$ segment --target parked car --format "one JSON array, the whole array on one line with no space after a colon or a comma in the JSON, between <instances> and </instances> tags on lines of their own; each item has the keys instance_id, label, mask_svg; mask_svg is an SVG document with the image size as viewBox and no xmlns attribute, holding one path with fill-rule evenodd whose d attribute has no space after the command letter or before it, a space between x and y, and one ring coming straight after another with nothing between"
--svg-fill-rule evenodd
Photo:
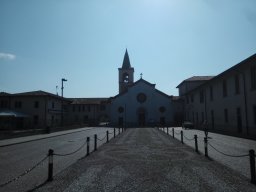
<instances>
[{"instance_id":1,"label":"parked car","mask_svg":"<svg viewBox=\"0 0 256 192\"><path fill-rule=\"evenodd\" d=\"M182 125L183 128L188 129L194 129L194 124L192 122L188 121L184 121Z\"/></svg>"}]
</instances>

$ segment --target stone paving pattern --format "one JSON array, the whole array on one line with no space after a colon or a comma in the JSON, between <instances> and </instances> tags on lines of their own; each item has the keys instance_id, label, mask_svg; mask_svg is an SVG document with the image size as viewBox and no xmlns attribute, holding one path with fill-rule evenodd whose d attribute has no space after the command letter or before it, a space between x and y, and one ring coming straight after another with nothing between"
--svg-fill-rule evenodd
<instances>
[{"instance_id":1,"label":"stone paving pattern","mask_svg":"<svg viewBox=\"0 0 256 192\"><path fill-rule=\"evenodd\" d=\"M53 181L47 183L40 188L36 189L37 192L50 191L78 192L79 191L130 191L134 192L149 191L191 192L204 191L223 191L227 192L236 191L256 191L256 186L250 183L248 178L214 161L208 159L201 155L196 154L192 148L182 144L177 140L172 139L162 132L156 129L144 128L139 129L129 129L124 133L100 148L89 156L80 160L54 177Z\"/></svg>"},{"instance_id":2,"label":"stone paving pattern","mask_svg":"<svg viewBox=\"0 0 256 192\"><path fill-rule=\"evenodd\" d=\"M238 155L249 154L249 150L252 149L256 151L256 141L254 140L247 139L214 133L208 132L208 142L217 149L222 152L226 154L234 155ZM251 175L250 174L250 164L249 157L230 157L222 154L213 149L211 146L208 146L208 153L209 157L215 161L219 162L224 165L230 167L230 168L239 172L250 179ZM188 145L194 149L195 145L194 139L192 140L187 140L193 138L195 134L198 136L198 148L200 153L204 154L204 139L205 135L204 131L192 129L182 129L181 127L177 128L178 127L174 128L175 132L175 139L181 140L180 135L176 133L178 133L182 130L184 134L184 141L185 145ZM172 130L173 129L169 128L170 137L172 137ZM167 133L167 128L164 129L160 128Z\"/></svg>"}]
</instances>

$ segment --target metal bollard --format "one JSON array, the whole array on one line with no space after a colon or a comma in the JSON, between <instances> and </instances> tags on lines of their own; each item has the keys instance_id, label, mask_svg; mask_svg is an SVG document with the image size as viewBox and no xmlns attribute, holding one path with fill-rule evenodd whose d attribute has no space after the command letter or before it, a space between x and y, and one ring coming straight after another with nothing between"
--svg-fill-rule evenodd
<instances>
[{"instance_id":1,"label":"metal bollard","mask_svg":"<svg viewBox=\"0 0 256 192\"><path fill-rule=\"evenodd\" d=\"M183 139L183 131L181 129L181 143L184 144Z\"/></svg>"},{"instance_id":2,"label":"metal bollard","mask_svg":"<svg viewBox=\"0 0 256 192\"><path fill-rule=\"evenodd\" d=\"M205 155L205 157L208 157L208 142L207 144L208 140L207 142L207 136L206 138L205 136L204 141Z\"/></svg>"},{"instance_id":3,"label":"metal bollard","mask_svg":"<svg viewBox=\"0 0 256 192\"><path fill-rule=\"evenodd\" d=\"M116 136L116 129L114 127L114 139Z\"/></svg>"},{"instance_id":4,"label":"metal bollard","mask_svg":"<svg viewBox=\"0 0 256 192\"><path fill-rule=\"evenodd\" d=\"M97 134L95 134L94 137L94 151L97 151Z\"/></svg>"},{"instance_id":5,"label":"metal bollard","mask_svg":"<svg viewBox=\"0 0 256 192\"><path fill-rule=\"evenodd\" d=\"M169 135L169 128L167 126L167 135Z\"/></svg>"},{"instance_id":6,"label":"metal bollard","mask_svg":"<svg viewBox=\"0 0 256 192\"><path fill-rule=\"evenodd\" d=\"M109 142L109 133L110 132L106 131L107 143Z\"/></svg>"},{"instance_id":7,"label":"metal bollard","mask_svg":"<svg viewBox=\"0 0 256 192\"><path fill-rule=\"evenodd\" d=\"M120 133L120 127L118 130L118 136Z\"/></svg>"},{"instance_id":8,"label":"metal bollard","mask_svg":"<svg viewBox=\"0 0 256 192\"><path fill-rule=\"evenodd\" d=\"M251 178L251 183L256 184L255 168L255 151L251 149L250 151L249 149L250 160L250 164Z\"/></svg>"},{"instance_id":9,"label":"metal bollard","mask_svg":"<svg viewBox=\"0 0 256 192\"><path fill-rule=\"evenodd\" d=\"M197 137L198 139L197 135L194 135L195 143L195 150L198 154L198 142Z\"/></svg>"},{"instance_id":10,"label":"metal bollard","mask_svg":"<svg viewBox=\"0 0 256 192\"><path fill-rule=\"evenodd\" d=\"M90 152L90 147L89 149L90 143L90 137L87 137L87 152L86 156L89 156Z\"/></svg>"},{"instance_id":11,"label":"metal bollard","mask_svg":"<svg viewBox=\"0 0 256 192\"><path fill-rule=\"evenodd\" d=\"M49 159L48 164L48 177L47 181L52 181L53 179L53 155L54 151L51 149L49 149L48 154Z\"/></svg>"},{"instance_id":12,"label":"metal bollard","mask_svg":"<svg viewBox=\"0 0 256 192\"><path fill-rule=\"evenodd\" d=\"M172 128L172 132L173 138L175 137L174 134L174 128Z\"/></svg>"}]
</instances>

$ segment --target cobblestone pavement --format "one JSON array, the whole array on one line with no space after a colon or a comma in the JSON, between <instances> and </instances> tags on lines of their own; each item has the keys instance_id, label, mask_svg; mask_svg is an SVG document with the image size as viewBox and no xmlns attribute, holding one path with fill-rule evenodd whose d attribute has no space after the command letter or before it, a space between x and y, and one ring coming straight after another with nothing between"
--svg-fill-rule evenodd
<instances>
[{"instance_id":1,"label":"cobblestone pavement","mask_svg":"<svg viewBox=\"0 0 256 192\"><path fill-rule=\"evenodd\" d=\"M54 177L54 180L35 190L36 192L55 191L73 192L84 191L126 191L139 192L144 191L197 192L203 191L208 192L217 191L221 192L246 191L251 192L256 190L256 186L250 183L248 178L222 165L215 161L210 160L201 155L196 154L192 148L181 144L178 140L172 139L163 132L156 129L144 128L142 129L129 129L120 136L99 148L97 152L92 153L89 157L84 158L80 160Z\"/></svg>"},{"instance_id":2,"label":"cobblestone pavement","mask_svg":"<svg viewBox=\"0 0 256 192\"><path fill-rule=\"evenodd\" d=\"M249 154L249 150L253 148L256 152L256 141L252 140L235 137L214 133L209 132L208 135L209 139L208 154L210 158L221 163L226 166L230 167L230 168L239 172L250 179L250 166L249 157L232 157L224 155L218 152L219 151L224 153L228 155L238 155ZM198 135L198 148L201 153L204 154L204 144L203 140L205 136L204 131L191 129L184 129L180 128L174 128L175 132L175 138L181 141L180 131L182 130L184 134L184 140L183 138L185 144L190 146L194 149L195 148L194 135ZM173 130L169 129L169 133L172 137L172 131ZM165 128L163 132L167 133L167 128ZM214 150L217 149L218 151Z\"/></svg>"}]
</instances>

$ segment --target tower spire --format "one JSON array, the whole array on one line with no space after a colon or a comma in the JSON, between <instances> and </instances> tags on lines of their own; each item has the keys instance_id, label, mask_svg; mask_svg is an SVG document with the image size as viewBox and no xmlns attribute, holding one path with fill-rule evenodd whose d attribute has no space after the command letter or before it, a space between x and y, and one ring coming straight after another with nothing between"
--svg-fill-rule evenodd
<instances>
[{"instance_id":1,"label":"tower spire","mask_svg":"<svg viewBox=\"0 0 256 192\"><path fill-rule=\"evenodd\" d=\"M129 57L127 49L126 50L125 55L124 56L122 68L124 69L128 69L131 68Z\"/></svg>"},{"instance_id":2,"label":"tower spire","mask_svg":"<svg viewBox=\"0 0 256 192\"><path fill-rule=\"evenodd\" d=\"M127 90L129 86L133 84L134 80L134 68L132 68L130 62L128 53L127 49L126 49L123 61L122 68L118 68L119 72L119 93L121 93Z\"/></svg>"}]
</instances>

